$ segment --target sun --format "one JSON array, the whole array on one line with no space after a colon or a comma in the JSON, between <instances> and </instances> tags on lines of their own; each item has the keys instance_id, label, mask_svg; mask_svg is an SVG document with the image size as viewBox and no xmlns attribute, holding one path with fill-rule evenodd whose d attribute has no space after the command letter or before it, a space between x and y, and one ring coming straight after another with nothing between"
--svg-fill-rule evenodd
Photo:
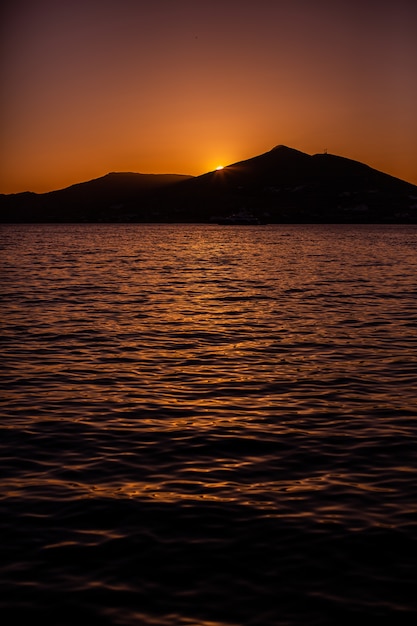
<instances>
[{"instance_id":1,"label":"sun","mask_svg":"<svg viewBox=\"0 0 417 626\"><path fill-rule=\"evenodd\" d=\"M220 165L219 164L216 168L217 171L224 169L224 166Z\"/></svg>"}]
</instances>

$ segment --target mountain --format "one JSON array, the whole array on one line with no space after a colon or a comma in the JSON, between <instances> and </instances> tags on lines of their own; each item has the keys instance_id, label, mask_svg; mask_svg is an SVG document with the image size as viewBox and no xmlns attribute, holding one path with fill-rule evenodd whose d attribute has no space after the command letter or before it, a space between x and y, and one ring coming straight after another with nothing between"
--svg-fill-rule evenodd
<instances>
[{"instance_id":1,"label":"mountain","mask_svg":"<svg viewBox=\"0 0 417 626\"><path fill-rule=\"evenodd\" d=\"M117 211L123 212L123 208L136 205L138 199L146 200L152 193L166 186L172 186L181 181L188 180L190 176L173 174L145 174L125 172L119 173L114 172L93 180L76 184L66 188L42 194L27 192L15 194L0 195L0 222L23 221L33 222L58 221L91 221L108 220L110 216L117 217Z\"/></svg>"},{"instance_id":2,"label":"mountain","mask_svg":"<svg viewBox=\"0 0 417 626\"><path fill-rule=\"evenodd\" d=\"M267 153L230 165L219 171L214 171L179 184L167 198L171 203L170 212L176 211L179 217L186 217L189 212L195 212L197 198L200 220L205 221L243 210L248 211L261 220L273 223L320 222L396 222L417 223L417 187L411 184L378 171L362 163L330 154L309 155L285 146L277 146Z\"/></svg>"},{"instance_id":3,"label":"mountain","mask_svg":"<svg viewBox=\"0 0 417 626\"><path fill-rule=\"evenodd\" d=\"M323 222L417 223L417 187L356 161L326 153L311 155L280 145L263 154L196 177L175 175L165 176L122 173L108 175L98 179L46 194L18 194L0 197L0 213L2 221L111 221L215 222L233 213L247 211L260 220L272 223Z\"/></svg>"}]
</instances>

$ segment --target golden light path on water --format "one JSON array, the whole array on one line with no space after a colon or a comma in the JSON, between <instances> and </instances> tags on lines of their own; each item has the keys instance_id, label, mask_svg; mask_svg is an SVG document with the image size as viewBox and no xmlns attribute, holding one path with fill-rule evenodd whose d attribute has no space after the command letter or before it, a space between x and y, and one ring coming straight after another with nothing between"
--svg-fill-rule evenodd
<instances>
[{"instance_id":1,"label":"golden light path on water","mask_svg":"<svg viewBox=\"0 0 417 626\"><path fill-rule=\"evenodd\" d=\"M416 515L415 478L417 363L415 291L417 229L412 226L250 226L88 224L79 225L11 225L3 228L3 366L0 376L5 389L0 444L0 515L4 557L0 566L0 582L8 594L1 607L32 620L38 613L45 623L63 623L53 608L66 606L67 626L84 622L87 610L90 622L136 626L139 615L144 625L235 624L242 626L274 626L284 619L291 626L307 623L332 626L343 616L367 615L368 621L388 615L393 623L414 612Z\"/></svg>"}]
</instances>

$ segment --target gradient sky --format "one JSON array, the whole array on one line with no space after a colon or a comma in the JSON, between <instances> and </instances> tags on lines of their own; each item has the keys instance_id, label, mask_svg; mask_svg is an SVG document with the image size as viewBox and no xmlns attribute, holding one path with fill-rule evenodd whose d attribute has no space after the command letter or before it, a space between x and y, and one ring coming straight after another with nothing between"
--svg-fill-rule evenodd
<instances>
[{"instance_id":1,"label":"gradient sky","mask_svg":"<svg viewBox=\"0 0 417 626\"><path fill-rule=\"evenodd\" d=\"M197 174L257 155L281 143L311 154L324 151L360 161L417 185L417 0L5 0L1 10L1 106L0 193L27 191L45 192L97 177L112 171Z\"/></svg>"}]
</instances>

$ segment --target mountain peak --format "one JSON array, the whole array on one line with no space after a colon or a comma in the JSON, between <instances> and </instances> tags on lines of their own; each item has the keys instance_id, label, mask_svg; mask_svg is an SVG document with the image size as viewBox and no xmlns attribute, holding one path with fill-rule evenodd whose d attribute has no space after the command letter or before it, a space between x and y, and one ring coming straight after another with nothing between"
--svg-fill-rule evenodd
<instances>
[{"instance_id":1,"label":"mountain peak","mask_svg":"<svg viewBox=\"0 0 417 626\"><path fill-rule=\"evenodd\" d=\"M272 152L278 152L278 151L282 153L294 153L306 155L304 154L307 154L295 149L282 144L278 144L269 151Z\"/></svg>"}]
</instances>

